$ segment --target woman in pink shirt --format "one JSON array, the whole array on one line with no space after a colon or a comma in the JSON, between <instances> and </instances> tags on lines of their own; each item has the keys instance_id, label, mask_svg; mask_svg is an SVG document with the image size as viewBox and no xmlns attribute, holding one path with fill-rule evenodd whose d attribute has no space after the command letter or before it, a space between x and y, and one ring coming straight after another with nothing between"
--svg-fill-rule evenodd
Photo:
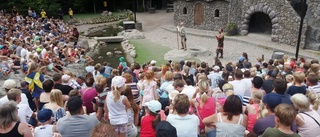
<instances>
[{"instance_id":1,"label":"woman in pink shirt","mask_svg":"<svg viewBox=\"0 0 320 137\"><path fill-rule=\"evenodd\" d=\"M214 98L207 95L210 89L210 87L209 83L205 80L201 80L198 82L198 86L191 100L191 107L195 107L196 111L197 111L196 114L199 118L201 122L199 127L201 132L204 132L205 126L202 121L205 118L211 115L215 114L216 110L216 102ZM198 93L199 93L200 97L196 98Z\"/></svg>"},{"instance_id":2,"label":"woman in pink shirt","mask_svg":"<svg viewBox=\"0 0 320 137\"><path fill-rule=\"evenodd\" d=\"M87 77L85 83L87 87L82 89L80 92L82 96L83 106L85 106L88 114L94 112L93 107L92 100L99 94L95 91L97 90L93 87L94 79L93 77Z\"/></svg>"}]
</instances>

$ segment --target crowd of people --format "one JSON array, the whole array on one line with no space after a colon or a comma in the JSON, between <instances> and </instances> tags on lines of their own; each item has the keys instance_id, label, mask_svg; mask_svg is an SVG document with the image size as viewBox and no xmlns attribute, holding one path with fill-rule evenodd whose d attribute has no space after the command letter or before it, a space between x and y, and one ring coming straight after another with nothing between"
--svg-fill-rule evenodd
<instances>
[{"instance_id":1,"label":"crowd of people","mask_svg":"<svg viewBox=\"0 0 320 137\"><path fill-rule=\"evenodd\" d=\"M86 137L192 137L204 136L211 137L258 137L276 137L280 136L289 137L315 137L320 135L320 118L319 99L320 87L319 83L320 67L318 60L312 60L308 61L302 57L298 59L285 57L278 59L272 59L265 61L260 58L249 61L248 54L244 52L238 61L223 65L217 58L214 66L210 66L205 62L197 63L193 61L183 60L179 62L169 61L160 67L154 59L143 65L136 62L128 65L124 57L120 57L118 67L112 68L109 62L93 64L93 60L85 55L85 51L76 44L79 34L74 26L70 26L57 19L24 17L19 15L1 14L0 19L0 59L1 77L7 78L3 85L6 95L0 98L0 137L73 137L77 136ZM77 75L63 69L67 65L73 63L86 63L85 74ZM24 80L17 82L9 77L11 73L24 73ZM43 76L47 75L51 78L45 79Z\"/></svg>"}]
</instances>

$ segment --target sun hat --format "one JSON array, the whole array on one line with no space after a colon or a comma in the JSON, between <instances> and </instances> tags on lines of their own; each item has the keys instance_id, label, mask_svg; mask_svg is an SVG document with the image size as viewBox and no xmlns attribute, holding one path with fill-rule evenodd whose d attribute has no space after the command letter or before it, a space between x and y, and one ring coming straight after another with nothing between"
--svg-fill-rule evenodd
<instances>
[{"instance_id":1,"label":"sun hat","mask_svg":"<svg viewBox=\"0 0 320 137\"><path fill-rule=\"evenodd\" d=\"M160 102L156 100L152 100L150 101L145 103L145 104L151 112L152 112L156 114L161 110L161 106L162 107Z\"/></svg>"},{"instance_id":2,"label":"sun hat","mask_svg":"<svg viewBox=\"0 0 320 137\"><path fill-rule=\"evenodd\" d=\"M156 64L156 62L157 61L153 60L149 63L152 64Z\"/></svg>"},{"instance_id":3,"label":"sun hat","mask_svg":"<svg viewBox=\"0 0 320 137\"><path fill-rule=\"evenodd\" d=\"M124 57L121 57L120 56L119 61L124 62L125 60L125 58Z\"/></svg>"},{"instance_id":4,"label":"sun hat","mask_svg":"<svg viewBox=\"0 0 320 137\"><path fill-rule=\"evenodd\" d=\"M121 87L125 84L126 80L124 77L120 76L115 76L112 80L112 81L111 85L117 87Z\"/></svg>"},{"instance_id":5,"label":"sun hat","mask_svg":"<svg viewBox=\"0 0 320 137\"><path fill-rule=\"evenodd\" d=\"M9 79L5 81L3 85L3 87L8 90L9 90L16 87L17 86L15 81L11 79Z\"/></svg>"},{"instance_id":6,"label":"sun hat","mask_svg":"<svg viewBox=\"0 0 320 137\"><path fill-rule=\"evenodd\" d=\"M37 118L39 122L43 122L42 123L47 121L51 119L50 118L54 115L53 114L52 110L44 108L42 109L39 111L38 110Z\"/></svg>"},{"instance_id":7,"label":"sun hat","mask_svg":"<svg viewBox=\"0 0 320 137\"><path fill-rule=\"evenodd\" d=\"M170 100L174 99L175 96L179 94L179 91L175 90L172 90L169 94L169 99L172 99Z\"/></svg>"},{"instance_id":8,"label":"sun hat","mask_svg":"<svg viewBox=\"0 0 320 137\"><path fill-rule=\"evenodd\" d=\"M214 65L213 70L216 71L220 70L220 67L219 66L215 66Z\"/></svg>"},{"instance_id":9,"label":"sun hat","mask_svg":"<svg viewBox=\"0 0 320 137\"><path fill-rule=\"evenodd\" d=\"M37 47L36 52L41 52L42 51L41 48L38 48Z\"/></svg>"},{"instance_id":10,"label":"sun hat","mask_svg":"<svg viewBox=\"0 0 320 137\"><path fill-rule=\"evenodd\" d=\"M169 123L170 122L165 121L161 121L157 124L156 129L156 136L159 137L177 137L177 133L176 128Z\"/></svg>"}]
</instances>

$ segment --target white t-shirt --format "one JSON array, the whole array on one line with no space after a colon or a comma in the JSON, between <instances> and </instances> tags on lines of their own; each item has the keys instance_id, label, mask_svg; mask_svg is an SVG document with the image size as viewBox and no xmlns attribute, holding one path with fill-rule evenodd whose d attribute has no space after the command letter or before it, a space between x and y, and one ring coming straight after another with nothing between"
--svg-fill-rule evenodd
<instances>
[{"instance_id":1,"label":"white t-shirt","mask_svg":"<svg viewBox=\"0 0 320 137\"><path fill-rule=\"evenodd\" d=\"M198 127L200 123L199 118L195 115L187 115L183 117L179 116L180 115L169 114L166 120L167 121L173 126L176 128L177 132L177 136L180 137L198 137Z\"/></svg>"},{"instance_id":2,"label":"white t-shirt","mask_svg":"<svg viewBox=\"0 0 320 137\"><path fill-rule=\"evenodd\" d=\"M21 102L18 104L27 104L29 106L27 97L26 96L24 93L21 93ZM9 101L7 97L7 95L3 96L0 100L0 105L1 105Z\"/></svg>"},{"instance_id":3,"label":"white t-shirt","mask_svg":"<svg viewBox=\"0 0 320 137\"><path fill-rule=\"evenodd\" d=\"M235 81L230 81L229 84L231 84L233 87L235 95L239 95L243 97L246 90L246 85L247 85L245 81L241 80L233 80Z\"/></svg>"},{"instance_id":4,"label":"white t-shirt","mask_svg":"<svg viewBox=\"0 0 320 137\"><path fill-rule=\"evenodd\" d=\"M34 137L52 137L53 135L53 130L52 132L53 126L54 125L47 124L42 126L40 126L35 128L34 135Z\"/></svg>"},{"instance_id":5,"label":"white t-shirt","mask_svg":"<svg viewBox=\"0 0 320 137\"><path fill-rule=\"evenodd\" d=\"M245 78L241 80L244 81L244 82L246 85L244 96L252 97L251 96L251 94L250 89L252 85L252 81L251 78Z\"/></svg>"},{"instance_id":6,"label":"white t-shirt","mask_svg":"<svg viewBox=\"0 0 320 137\"><path fill-rule=\"evenodd\" d=\"M41 57L43 60L45 53L46 55L47 50L45 49L44 48L41 52Z\"/></svg>"},{"instance_id":7,"label":"white t-shirt","mask_svg":"<svg viewBox=\"0 0 320 137\"><path fill-rule=\"evenodd\" d=\"M187 95L189 100L191 100L194 93L195 93L196 89L195 87L191 86L185 86L181 93L182 94L186 94Z\"/></svg>"},{"instance_id":8,"label":"white t-shirt","mask_svg":"<svg viewBox=\"0 0 320 137\"><path fill-rule=\"evenodd\" d=\"M31 117L33 113L33 112L29 106L30 105L20 103L17 105L18 111L18 116L20 120L20 122L24 123L28 123L28 121Z\"/></svg>"},{"instance_id":9,"label":"white t-shirt","mask_svg":"<svg viewBox=\"0 0 320 137\"><path fill-rule=\"evenodd\" d=\"M89 66L85 67L86 72L89 73L89 72L93 73L94 69L94 66Z\"/></svg>"},{"instance_id":10,"label":"white t-shirt","mask_svg":"<svg viewBox=\"0 0 320 137\"><path fill-rule=\"evenodd\" d=\"M56 45L53 49L54 54L57 56L59 56L59 54L58 47Z\"/></svg>"},{"instance_id":11,"label":"white t-shirt","mask_svg":"<svg viewBox=\"0 0 320 137\"><path fill-rule=\"evenodd\" d=\"M21 57L26 59L27 57L26 58L27 52L28 51L24 48L22 48L20 53Z\"/></svg>"}]
</instances>

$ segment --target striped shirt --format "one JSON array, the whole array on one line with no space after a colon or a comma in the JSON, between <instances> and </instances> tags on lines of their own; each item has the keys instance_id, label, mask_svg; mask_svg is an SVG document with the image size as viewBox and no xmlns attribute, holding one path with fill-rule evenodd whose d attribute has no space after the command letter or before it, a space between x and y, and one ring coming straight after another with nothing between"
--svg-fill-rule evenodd
<instances>
[{"instance_id":1,"label":"striped shirt","mask_svg":"<svg viewBox=\"0 0 320 137\"><path fill-rule=\"evenodd\" d=\"M139 105L140 103L140 98L139 91L137 85L137 83L126 83L126 85L131 87L132 92L134 99L134 101L137 102L135 103Z\"/></svg>"}]
</instances>

